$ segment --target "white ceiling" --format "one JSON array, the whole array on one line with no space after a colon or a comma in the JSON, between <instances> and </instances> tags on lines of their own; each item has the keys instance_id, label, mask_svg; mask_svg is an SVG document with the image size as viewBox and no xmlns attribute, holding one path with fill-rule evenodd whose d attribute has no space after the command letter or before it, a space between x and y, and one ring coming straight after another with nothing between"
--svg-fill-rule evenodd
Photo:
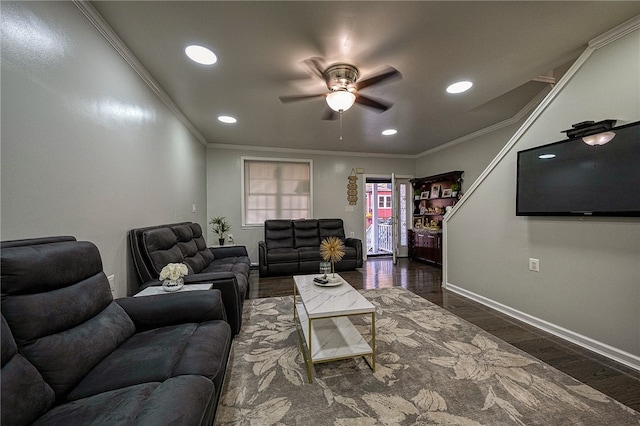
<instances>
[{"instance_id":1,"label":"white ceiling","mask_svg":"<svg viewBox=\"0 0 640 426\"><path fill-rule=\"evenodd\" d=\"M588 41L640 13L640 2L532 1L491 2L427 1L325 2L115 1L90 2L208 143L414 156L448 142L512 118L549 85L531 80L555 70L555 78L584 51ZM311 57L322 57L327 65L343 61L358 66L362 80L389 65L402 72L403 78L364 89L362 94L394 103L392 108L383 114L357 104L343 115L343 141L339 140L340 122L321 120L327 104L321 98L282 105L278 96L326 92L325 82L311 75L300 62ZM206 67L190 61L182 52L189 43L210 47L219 57L217 64ZM444 91L448 84L465 78L475 83L468 93L451 96ZM223 113L238 118L236 125L224 125L215 118ZM379 132L389 127L398 129L398 135L386 137Z\"/></svg>"}]
</instances>

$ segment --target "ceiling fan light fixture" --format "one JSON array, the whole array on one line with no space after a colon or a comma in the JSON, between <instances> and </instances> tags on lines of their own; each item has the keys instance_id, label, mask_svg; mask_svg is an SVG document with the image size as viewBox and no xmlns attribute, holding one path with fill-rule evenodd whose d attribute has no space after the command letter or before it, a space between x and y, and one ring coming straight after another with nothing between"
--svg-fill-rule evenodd
<instances>
[{"instance_id":1,"label":"ceiling fan light fixture","mask_svg":"<svg viewBox=\"0 0 640 426\"><path fill-rule=\"evenodd\" d=\"M470 89L473 85L473 83L469 81L459 81L448 86L446 90L448 93L452 94L456 94L465 92Z\"/></svg>"},{"instance_id":2,"label":"ceiling fan light fixture","mask_svg":"<svg viewBox=\"0 0 640 426\"><path fill-rule=\"evenodd\" d=\"M352 107L355 102L356 98L355 94L347 90L338 90L329 93L326 97L326 101L329 107L333 110L337 112L342 112L346 111Z\"/></svg>"},{"instance_id":3,"label":"ceiling fan light fixture","mask_svg":"<svg viewBox=\"0 0 640 426\"><path fill-rule=\"evenodd\" d=\"M196 45L190 45L185 48L185 54L192 60L197 63L204 65L211 65L217 63L217 57L214 52L207 48L202 46Z\"/></svg>"}]
</instances>

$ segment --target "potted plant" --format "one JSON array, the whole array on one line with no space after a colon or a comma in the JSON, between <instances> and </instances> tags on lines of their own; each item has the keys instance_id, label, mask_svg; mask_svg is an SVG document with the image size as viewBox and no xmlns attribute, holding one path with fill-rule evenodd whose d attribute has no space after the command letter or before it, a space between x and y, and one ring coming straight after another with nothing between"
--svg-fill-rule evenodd
<instances>
[{"instance_id":1,"label":"potted plant","mask_svg":"<svg viewBox=\"0 0 640 426\"><path fill-rule=\"evenodd\" d=\"M459 189L459 185L454 183L454 184L451 185L452 197L456 197Z\"/></svg>"},{"instance_id":2,"label":"potted plant","mask_svg":"<svg viewBox=\"0 0 640 426\"><path fill-rule=\"evenodd\" d=\"M209 220L209 224L211 225L211 231L219 236L219 243L222 247L224 244L225 239L224 234L232 229L225 217L214 217Z\"/></svg>"}]
</instances>

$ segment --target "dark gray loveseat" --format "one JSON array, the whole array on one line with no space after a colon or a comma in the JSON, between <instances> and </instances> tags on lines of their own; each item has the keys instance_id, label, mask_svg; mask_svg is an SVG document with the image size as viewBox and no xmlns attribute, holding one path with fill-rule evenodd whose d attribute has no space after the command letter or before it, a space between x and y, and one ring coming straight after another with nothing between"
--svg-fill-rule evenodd
<instances>
[{"instance_id":1,"label":"dark gray loveseat","mask_svg":"<svg viewBox=\"0 0 640 426\"><path fill-rule=\"evenodd\" d=\"M211 283L213 288L221 291L228 321L235 335L241 330L243 304L249 290L250 261L245 246L207 247L200 224L191 222L183 222L132 229L129 233L129 241L134 265L141 283L134 293L152 285L162 285L158 280L161 269L169 263L183 263L187 265L189 273L184 279L185 284Z\"/></svg>"},{"instance_id":2,"label":"dark gray loveseat","mask_svg":"<svg viewBox=\"0 0 640 426\"><path fill-rule=\"evenodd\" d=\"M320 253L320 244L322 240L330 236L335 236L341 239L345 246L345 255L342 260L335 264L336 271L352 270L361 267L363 263L362 242L355 238L346 238L342 219L305 219L301 220L266 220L264 226L265 239L259 242L259 270L260 276L281 275L290 275L298 273L308 273L319 272L319 265L322 260Z\"/></svg>"},{"instance_id":3,"label":"dark gray loveseat","mask_svg":"<svg viewBox=\"0 0 640 426\"><path fill-rule=\"evenodd\" d=\"M48 238L3 242L1 248L2 299L1 306L1 425L58 425L209 425L213 423L227 364L232 338L219 291L197 291L113 300L98 250L91 242L76 242L74 237L53 237Z\"/></svg>"}]
</instances>

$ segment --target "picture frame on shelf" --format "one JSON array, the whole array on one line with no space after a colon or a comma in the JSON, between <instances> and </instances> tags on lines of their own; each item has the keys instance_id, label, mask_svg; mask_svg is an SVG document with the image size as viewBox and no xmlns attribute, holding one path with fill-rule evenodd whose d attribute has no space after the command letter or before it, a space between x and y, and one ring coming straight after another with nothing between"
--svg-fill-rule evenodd
<instances>
[{"instance_id":1,"label":"picture frame on shelf","mask_svg":"<svg viewBox=\"0 0 640 426\"><path fill-rule=\"evenodd\" d=\"M422 229L423 227L423 219L421 218L414 218L413 227L415 229Z\"/></svg>"},{"instance_id":2,"label":"picture frame on shelf","mask_svg":"<svg viewBox=\"0 0 640 426\"><path fill-rule=\"evenodd\" d=\"M430 198L439 198L440 196L441 185L437 184L433 184L435 185L432 185L430 193Z\"/></svg>"},{"instance_id":3,"label":"picture frame on shelf","mask_svg":"<svg viewBox=\"0 0 640 426\"><path fill-rule=\"evenodd\" d=\"M428 199L429 197L429 191L423 191L422 193L421 191L420 199Z\"/></svg>"},{"instance_id":4,"label":"picture frame on shelf","mask_svg":"<svg viewBox=\"0 0 640 426\"><path fill-rule=\"evenodd\" d=\"M452 197L452 190L450 189L443 189L442 193L442 197L444 198L448 198Z\"/></svg>"}]
</instances>

